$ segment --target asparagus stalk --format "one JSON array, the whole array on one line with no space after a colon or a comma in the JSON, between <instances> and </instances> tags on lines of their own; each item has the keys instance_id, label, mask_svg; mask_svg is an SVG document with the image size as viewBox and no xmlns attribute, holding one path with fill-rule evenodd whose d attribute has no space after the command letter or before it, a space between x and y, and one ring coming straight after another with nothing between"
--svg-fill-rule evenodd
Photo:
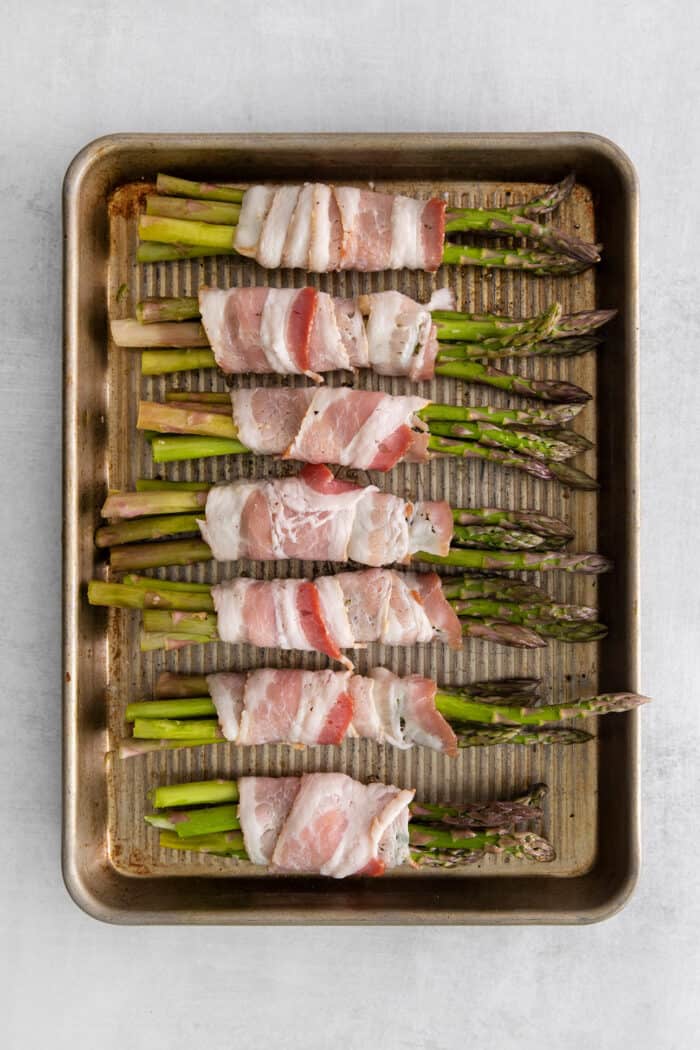
<instances>
[{"instance_id":1,"label":"asparagus stalk","mask_svg":"<svg viewBox=\"0 0 700 1050\"><path fill-rule=\"evenodd\" d=\"M101 509L101 516L105 518L130 519L154 515L184 514L201 510L206 504L208 486L201 486L197 489L186 489L178 482L178 489L170 491L163 489L152 491L142 488L136 492L120 492L110 493Z\"/></svg>"},{"instance_id":2,"label":"asparagus stalk","mask_svg":"<svg viewBox=\"0 0 700 1050\"><path fill-rule=\"evenodd\" d=\"M455 508L452 513L455 524L463 526L476 525L499 527L503 529L520 529L544 537L566 541L573 538L574 532L563 520L531 510L505 510L498 508Z\"/></svg>"},{"instance_id":3,"label":"asparagus stalk","mask_svg":"<svg viewBox=\"0 0 700 1050\"><path fill-rule=\"evenodd\" d=\"M154 322L144 323L135 319L126 319L122 320L113 320L110 325L111 337L117 346L128 349L161 349L165 347L180 348L199 348L206 351L213 358L208 338L202 325L198 322Z\"/></svg>"},{"instance_id":4,"label":"asparagus stalk","mask_svg":"<svg viewBox=\"0 0 700 1050\"><path fill-rule=\"evenodd\" d=\"M522 549L539 550L563 546L566 541L560 538L544 537L538 534L516 529L506 529L497 526L483 525L455 525L452 543L458 547L468 547L507 550L518 550Z\"/></svg>"},{"instance_id":5,"label":"asparagus stalk","mask_svg":"<svg viewBox=\"0 0 700 1050\"><path fill-rule=\"evenodd\" d=\"M193 181L162 174L157 174L156 189L159 194L193 198L205 200L241 203L245 192L245 187L228 183L212 183L201 181Z\"/></svg>"},{"instance_id":6,"label":"asparagus stalk","mask_svg":"<svg viewBox=\"0 0 700 1050\"><path fill-rule=\"evenodd\" d=\"M146 215L196 221L215 224L236 225L239 219L241 205L217 201L213 202L194 199L172 198L155 195L148 195L146 199Z\"/></svg>"},{"instance_id":7,"label":"asparagus stalk","mask_svg":"<svg viewBox=\"0 0 700 1050\"><path fill-rule=\"evenodd\" d=\"M544 603L500 602L487 598L470 598L466 599L453 599L449 602L459 617L487 617L508 622L523 623L530 621L541 623L564 621L595 621L597 613L592 607L556 603L551 601Z\"/></svg>"},{"instance_id":8,"label":"asparagus stalk","mask_svg":"<svg viewBox=\"0 0 700 1050\"><path fill-rule=\"evenodd\" d=\"M571 422L583 408L582 404L557 405L532 409L505 409L492 406L467 406L447 405L431 403L416 414L427 423L448 421L455 422L485 422L502 427L528 427L537 430L562 427Z\"/></svg>"},{"instance_id":9,"label":"asparagus stalk","mask_svg":"<svg viewBox=\"0 0 700 1050\"><path fill-rule=\"evenodd\" d=\"M144 350L141 355L141 375L161 375L172 374L202 368L213 368L217 366L213 352L207 349L187 349L160 350L154 351Z\"/></svg>"},{"instance_id":10,"label":"asparagus stalk","mask_svg":"<svg viewBox=\"0 0 700 1050\"><path fill-rule=\"evenodd\" d=\"M541 434L513 428L502 428L480 423L431 422L429 426L431 435L475 441L488 446L503 448L548 462L567 460L578 454L581 450L577 443Z\"/></svg>"},{"instance_id":11,"label":"asparagus stalk","mask_svg":"<svg viewBox=\"0 0 700 1050\"><path fill-rule=\"evenodd\" d=\"M479 361L498 360L504 358L555 357L560 356L565 357L581 355L597 348L603 342L600 338L592 336L582 336L562 339L544 341L500 349L488 349L483 342L457 342L442 344L436 360L437 365L459 361Z\"/></svg>"},{"instance_id":12,"label":"asparagus stalk","mask_svg":"<svg viewBox=\"0 0 700 1050\"><path fill-rule=\"evenodd\" d=\"M587 243L552 226L545 226L521 213L517 214L504 209L463 209L451 209L445 229L446 234L457 232L484 233L497 236L526 238L552 254L561 254L589 265L600 261L599 249L597 245Z\"/></svg>"},{"instance_id":13,"label":"asparagus stalk","mask_svg":"<svg viewBox=\"0 0 700 1050\"><path fill-rule=\"evenodd\" d=\"M452 551L444 557L421 551L417 556L420 560L438 564L451 564L478 571L543 571L556 570L568 572L578 572L597 575L612 570L612 563L602 555L591 553L572 553L557 551L534 552L494 551L464 549Z\"/></svg>"},{"instance_id":14,"label":"asparagus stalk","mask_svg":"<svg viewBox=\"0 0 700 1050\"><path fill-rule=\"evenodd\" d=\"M558 380L536 379L505 372L492 366L475 361L444 361L440 354L435 369L436 375L454 378L467 382L484 385L519 395L547 401L566 403L584 403L591 399L591 394L574 384Z\"/></svg>"}]
</instances>

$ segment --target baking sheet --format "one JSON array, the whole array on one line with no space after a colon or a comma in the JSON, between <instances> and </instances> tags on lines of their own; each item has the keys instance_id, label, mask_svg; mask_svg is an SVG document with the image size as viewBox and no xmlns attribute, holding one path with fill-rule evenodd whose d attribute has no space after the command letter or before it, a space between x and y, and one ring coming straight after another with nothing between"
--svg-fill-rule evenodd
<instances>
[{"instance_id":1,"label":"baking sheet","mask_svg":"<svg viewBox=\"0 0 700 1050\"><path fill-rule=\"evenodd\" d=\"M142 380L138 355L109 345L106 318L133 316L135 303L146 295L193 295L200 284L312 284L339 295L394 287L420 300L449 283L463 309L531 315L557 298L568 312L613 305L623 309L599 355L517 363L523 373L565 378L598 394L576 419L574 427L599 445L576 462L602 479L601 493L566 493L559 485L473 461L407 465L370 479L384 489L412 497L447 498L453 506L533 506L568 519L576 530L576 549L601 550L617 560L613 580L549 574L539 580L561 601L600 605L601 619L611 624L611 637L598 644L571 646L552 641L546 650L523 652L468 640L458 655L438 645L396 650L375 645L357 657L359 671L382 664L399 673L429 674L445 685L515 675L542 676L550 693L563 700L605 689L636 688L635 319L634 253L622 230L607 222L611 201L602 206L601 175L617 176L634 227L635 192L621 156L612 148L605 172L603 140L584 136L593 178L583 178L555 220L587 239L607 242L602 269L567 279L443 267L437 274L315 275L263 270L247 260L211 259L142 266L134 262L140 186L130 181L163 170L210 176L218 170L231 180L322 178L356 182L372 177L377 187L423 196L443 192L454 205L497 205L525 200L568 169L553 136L524 136L525 141L543 140L536 183L522 156L506 160L506 146L487 148L480 136L399 137L403 148L389 151L387 137L222 137L193 136L175 148L168 138L125 137L95 145L80 178L68 178L66 508L72 526L65 551L74 604L67 613L67 716L67 781L66 860L69 889L93 914L119 921L553 921L593 918L618 906L633 881L636 864L636 713L604 720L595 742L576 748L501 748L464 750L456 761L421 749L401 752L365 741L301 750L278 746L239 749L225 744L104 764L102 753L124 734L123 709L130 699L151 696L160 669L190 671L267 666L323 666L316 656L217 644L165 654L140 654L138 647L139 614L88 608L79 585L100 571L91 540L106 489L132 487L136 477L229 479L285 473L295 468L250 456L153 467L146 443L134 434L138 396L161 400L167 384L183 389L224 389L224 380L211 370ZM402 870L368 884L269 876L244 863L158 849L157 835L143 823L147 790L156 783L255 773L278 775L331 768L415 788L425 801L514 795L538 780L549 784L544 828L557 849L556 862L546 865L488 857L478 864L439 872ZM426 397L452 403L508 404L499 392L440 378L422 387ZM243 564L234 568L259 578L329 572L328 563ZM216 581L233 573L232 565L203 565L168 571L170 578ZM356 384L400 394L416 385L364 372ZM96 898L85 899L87 876L76 872L90 854ZM86 266L90 246L100 251L102 267ZM604 412L614 382L616 412ZM603 789L611 788L614 808L600 800ZM87 816L88 835L78 841Z\"/></svg>"}]
</instances>

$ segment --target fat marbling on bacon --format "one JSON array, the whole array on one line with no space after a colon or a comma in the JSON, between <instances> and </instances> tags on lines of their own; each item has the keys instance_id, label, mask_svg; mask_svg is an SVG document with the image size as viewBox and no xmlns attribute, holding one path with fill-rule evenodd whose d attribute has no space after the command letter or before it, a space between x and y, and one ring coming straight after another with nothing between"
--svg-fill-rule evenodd
<instances>
[{"instance_id":1,"label":"fat marbling on bacon","mask_svg":"<svg viewBox=\"0 0 700 1050\"><path fill-rule=\"evenodd\" d=\"M428 433L426 425L417 414L429 401L421 397L392 395L381 392L343 388L258 388L231 390L232 412L240 441L256 454L278 454L283 458L318 464L332 463L360 469L387 471L401 461L423 462L428 459Z\"/></svg>"},{"instance_id":2,"label":"fat marbling on bacon","mask_svg":"<svg viewBox=\"0 0 700 1050\"><path fill-rule=\"evenodd\" d=\"M246 673L216 673L207 676L207 683L225 739L240 745L282 743L311 745L340 745L346 737L359 737L405 749L415 746L424 746L453 756L457 754L457 740L454 732L435 706L436 683L415 674L402 678L385 669L377 668L364 677L347 671L319 671L262 669Z\"/></svg>"},{"instance_id":3,"label":"fat marbling on bacon","mask_svg":"<svg viewBox=\"0 0 700 1050\"><path fill-rule=\"evenodd\" d=\"M357 300L337 298L311 288L281 289L263 287L223 289L204 287L199 290L199 306L203 324L218 366L227 374L304 374L320 382L323 372L369 368L380 374L420 380L433 378L438 348L437 329L432 320L431 310L455 308L452 293L441 288L425 306L395 290L361 295Z\"/></svg>"},{"instance_id":4,"label":"fat marbling on bacon","mask_svg":"<svg viewBox=\"0 0 700 1050\"><path fill-rule=\"evenodd\" d=\"M217 615L218 633L222 641L265 647L320 652L351 667L351 662L342 656L342 650L363 647L372 642L405 646L439 639L458 649L462 643L460 621L443 595L440 579L435 573L402 573L385 569L369 569L318 577L314 580L282 579L259 581L241 577L213 586L212 594Z\"/></svg>"},{"instance_id":5,"label":"fat marbling on bacon","mask_svg":"<svg viewBox=\"0 0 700 1050\"><path fill-rule=\"evenodd\" d=\"M370 272L392 269L436 271L443 260L446 203L438 198L423 200L358 188L307 183L302 186L254 186L245 191L233 246L240 254L252 258L266 268L290 267L320 273L347 270Z\"/></svg>"},{"instance_id":6,"label":"fat marbling on bacon","mask_svg":"<svg viewBox=\"0 0 700 1050\"><path fill-rule=\"evenodd\" d=\"M199 522L200 529L216 560L284 560L289 558L343 562L350 560L369 566L381 566L408 561L418 550L443 556L448 552L453 532L453 521L449 504L442 502L410 502L388 493L381 493L375 485L362 486L336 478L325 465L307 465L295 476L278 479L239 481L214 487L208 492L204 520Z\"/></svg>"},{"instance_id":7,"label":"fat marbling on bacon","mask_svg":"<svg viewBox=\"0 0 700 1050\"><path fill-rule=\"evenodd\" d=\"M378 783L364 785L341 773L311 773L298 778L243 777L239 779L239 815L247 854L252 862L279 872L302 874L318 874L339 878L355 875L378 875L409 861L408 808L416 792Z\"/></svg>"}]
</instances>

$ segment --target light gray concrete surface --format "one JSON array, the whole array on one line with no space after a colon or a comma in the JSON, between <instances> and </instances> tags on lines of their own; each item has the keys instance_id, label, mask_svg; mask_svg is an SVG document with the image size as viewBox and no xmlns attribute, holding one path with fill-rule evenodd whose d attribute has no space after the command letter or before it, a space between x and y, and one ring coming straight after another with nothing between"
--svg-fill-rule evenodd
<instances>
[{"instance_id":1,"label":"light gray concrete surface","mask_svg":"<svg viewBox=\"0 0 700 1050\"><path fill-rule=\"evenodd\" d=\"M700 537L698 390L700 318L693 251L700 241L697 206L700 21L696 4L658 0L471 4L318 0L145 4L141 2L6 2L1 11L0 255L2 502L2 660L0 930L0 1044L8 1050L218 1046L290 1048L448 1048L480 1044L503 1050L560 1047L570 1050L684 1050L697 1045L700 954L697 703L700 606L696 558ZM638 166L642 189L643 686L658 702L644 713L644 863L638 892L623 913L596 928L137 929L104 927L78 911L64 890L59 869L60 799L60 525L61 178L79 147L108 131L147 131L362 130L590 130L617 140Z\"/></svg>"}]
</instances>

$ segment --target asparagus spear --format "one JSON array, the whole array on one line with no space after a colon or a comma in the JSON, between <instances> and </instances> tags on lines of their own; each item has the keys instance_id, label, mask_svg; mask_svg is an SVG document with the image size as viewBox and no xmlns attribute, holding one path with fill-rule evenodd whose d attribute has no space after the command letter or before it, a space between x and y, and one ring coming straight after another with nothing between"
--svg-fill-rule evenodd
<instances>
[{"instance_id":1,"label":"asparagus spear","mask_svg":"<svg viewBox=\"0 0 700 1050\"><path fill-rule=\"evenodd\" d=\"M415 556L420 560L437 564L451 564L478 571L546 571L554 569L569 572L579 572L589 574L600 574L611 570L612 564L609 560L601 555L592 553L571 553L558 551L534 552L493 551L462 549L450 552L446 557L422 552Z\"/></svg>"},{"instance_id":2,"label":"asparagus spear","mask_svg":"<svg viewBox=\"0 0 700 1050\"><path fill-rule=\"evenodd\" d=\"M500 265L516 268L533 269L537 272L576 272L576 268L583 268L599 260L598 246L588 244L551 226L544 226L534 221L533 216L550 212L571 188L567 180L558 188L553 188L543 196L528 204L506 208L486 209L451 208L448 214L447 232L466 231L518 237L528 236L547 250L539 253L520 249L501 254L503 260L497 263L493 255L484 256L485 249L472 249L446 243L443 260L480 265ZM199 246L207 250L220 249L229 252L233 249L236 226L151 215L141 216L139 231L142 241L158 242L162 245L177 245ZM237 206L240 187L199 184L194 184L190 208L200 200L225 201ZM178 196L184 192L187 180L174 180L168 183L167 178L159 176L159 184L178 188ZM139 255L140 261L169 257L152 250L147 256ZM176 207L176 214L187 214L187 202ZM207 219L215 220L218 216L213 212L205 214ZM449 254L452 248L461 253L454 258ZM238 217L232 212L227 216L230 222ZM211 232L201 229L209 225Z\"/></svg>"},{"instance_id":3,"label":"asparagus spear","mask_svg":"<svg viewBox=\"0 0 700 1050\"><path fill-rule=\"evenodd\" d=\"M484 525L455 525L452 543L458 547L466 547L509 550L529 549L534 550L550 549L563 546L566 541L560 538L548 537L518 529L506 529L496 526Z\"/></svg>"},{"instance_id":4,"label":"asparagus spear","mask_svg":"<svg viewBox=\"0 0 700 1050\"><path fill-rule=\"evenodd\" d=\"M447 361L440 354L435 369L436 375L454 378L469 382L488 386L516 394L548 401L564 403L584 403L591 399L591 394L574 384L559 380L535 379L505 372L492 366L471 360Z\"/></svg>"},{"instance_id":5,"label":"asparagus spear","mask_svg":"<svg viewBox=\"0 0 700 1050\"><path fill-rule=\"evenodd\" d=\"M505 510L498 508L454 508L453 517L456 525L466 526L480 524L486 526L493 526L505 529L512 528L519 529L545 537L561 539L567 541L573 538L573 530L560 519L529 510Z\"/></svg>"}]
</instances>

